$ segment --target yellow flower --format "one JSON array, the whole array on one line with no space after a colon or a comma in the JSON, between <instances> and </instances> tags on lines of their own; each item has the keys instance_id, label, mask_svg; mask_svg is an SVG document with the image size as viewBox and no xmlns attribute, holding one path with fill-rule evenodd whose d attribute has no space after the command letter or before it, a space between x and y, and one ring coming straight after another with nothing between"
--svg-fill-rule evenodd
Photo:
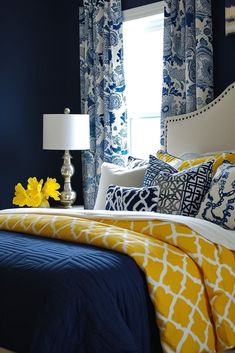
<instances>
[{"instance_id":1,"label":"yellow flower","mask_svg":"<svg viewBox=\"0 0 235 353\"><path fill-rule=\"evenodd\" d=\"M30 177L28 180L28 184L27 188L30 192L30 194L34 194L35 192L37 195L38 191L40 193L42 189L43 180L42 178L39 182L36 177Z\"/></svg>"},{"instance_id":2,"label":"yellow flower","mask_svg":"<svg viewBox=\"0 0 235 353\"><path fill-rule=\"evenodd\" d=\"M49 202L47 202L49 201L45 199L45 198L43 198L40 205L39 206L43 208L49 208L50 206Z\"/></svg>"},{"instance_id":3,"label":"yellow flower","mask_svg":"<svg viewBox=\"0 0 235 353\"><path fill-rule=\"evenodd\" d=\"M13 204L22 207L26 205L28 206L29 198L29 196L27 190L23 187L21 183L18 183L15 187L15 197L13 199Z\"/></svg>"},{"instance_id":4,"label":"yellow flower","mask_svg":"<svg viewBox=\"0 0 235 353\"><path fill-rule=\"evenodd\" d=\"M34 191L31 195L29 192L29 197L27 206L32 207L38 207L40 206L42 202L43 196L41 192L38 192Z\"/></svg>"},{"instance_id":5,"label":"yellow flower","mask_svg":"<svg viewBox=\"0 0 235 353\"><path fill-rule=\"evenodd\" d=\"M49 196L56 200L60 200L60 194L58 190L61 186L55 181L57 180L52 178L48 178L43 187L43 178L39 182L36 177L30 177L28 180L27 190L19 183L15 186L15 196L13 199L13 204L17 205L21 207L25 206L32 207L50 207L48 200Z\"/></svg>"},{"instance_id":6,"label":"yellow flower","mask_svg":"<svg viewBox=\"0 0 235 353\"><path fill-rule=\"evenodd\" d=\"M33 207L38 207L41 205L43 197L42 190L43 179L42 178L39 182L36 177L30 177L28 180L28 184L27 189L29 197L28 204L28 206Z\"/></svg>"},{"instance_id":7,"label":"yellow flower","mask_svg":"<svg viewBox=\"0 0 235 353\"><path fill-rule=\"evenodd\" d=\"M61 192L57 191L60 187L61 186L57 183L55 178L47 178L47 180L44 185L42 191L45 198L48 199L50 197L54 198L54 200L60 200L60 193Z\"/></svg>"}]
</instances>

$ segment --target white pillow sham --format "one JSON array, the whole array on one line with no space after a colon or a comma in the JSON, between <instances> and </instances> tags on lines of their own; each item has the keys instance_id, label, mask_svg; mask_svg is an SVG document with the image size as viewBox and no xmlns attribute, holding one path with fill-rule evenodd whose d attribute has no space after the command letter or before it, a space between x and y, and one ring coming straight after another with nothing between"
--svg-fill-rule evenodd
<instances>
[{"instance_id":1,"label":"white pillow sham","mask_svg":"<svg viewBox=\"0 0 235 353\"><path fill-rule=\"evenodd\" d=\"M104 162L101 167L101 174L98 192L94 208L96 210L104 210L106 201L106 193L108 189L109 185L116 185L128 187L141 187L143 182L144 177L147 166L137 167L133 169L129 169L110 163Z\"/></svg>"}]
</instances>

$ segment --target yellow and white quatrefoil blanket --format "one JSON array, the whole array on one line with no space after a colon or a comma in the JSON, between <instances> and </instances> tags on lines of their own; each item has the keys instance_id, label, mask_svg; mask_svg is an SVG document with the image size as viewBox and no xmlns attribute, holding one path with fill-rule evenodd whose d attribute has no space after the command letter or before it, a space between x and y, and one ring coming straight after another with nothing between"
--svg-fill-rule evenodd
<instances>
[{"instance_id":1,"label":"yellow and white quatrefoil blanket","mask_svg":"<svg viewBox=\"0 0 235 353\"><path fill-rule=\"evenodd\" d=\"M154 219L137 219L133 220L92 217L88 219L73 215L37 214L26 213L22 214L9 213L4 214L0 213L0 229L66 240L81 243L90 244L124 253L132 257L145 274L150 295L155 308L157 322L160 332L162 345L165 352L190 353L205 353L220 352L228 348L235 347L235 260L234 251L228 249L222 245L217 245L197 233L185 225L173 222Z\"/></svg>"}]
</instances>

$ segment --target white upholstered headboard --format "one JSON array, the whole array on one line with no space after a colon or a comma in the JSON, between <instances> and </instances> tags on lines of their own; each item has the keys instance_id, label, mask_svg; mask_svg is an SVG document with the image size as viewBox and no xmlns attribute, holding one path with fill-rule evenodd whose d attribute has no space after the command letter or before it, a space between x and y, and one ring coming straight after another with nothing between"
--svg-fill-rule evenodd
<instances>
[{"instance_id":1,"label":"white upholstered headboard","mask_svg":"<svg viewBox=\"0 0 235 353\"><path fill-rule=\"evenodd\" d=\"M224 92L209 104L199 110L187 114L176 116L166 118L165 127L165 148L167 152L178 156L184 153L192 152L199 153L211 152L218 151L235 150L235 83L232 83Z\"/></svg>"}]
</instances>

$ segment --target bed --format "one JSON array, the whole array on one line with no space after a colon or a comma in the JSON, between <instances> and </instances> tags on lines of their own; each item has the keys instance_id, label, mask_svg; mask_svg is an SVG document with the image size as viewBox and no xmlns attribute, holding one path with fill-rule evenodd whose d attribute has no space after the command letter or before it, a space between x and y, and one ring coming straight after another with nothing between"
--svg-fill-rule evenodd
<instances>
[{"instance_id":1,"label":"bed","mask_svg":"<svg viewBox=\"0 0 235 353\"><path fill-rule=\"evenodd\" d=\"M205 219L178 214L169 214L144 211L113 210L117 198L127 199L131 192L125 182L121 189L109 188L106 197L111 208L107 210L82 211L57 209L10 209L0 211L0 348L19 353L128 353L157 353L163 352L198 353L220 352L235 348L235 230L227 229ZM200 167L200 178L206 167L211 172L215 164L227 162L233 171L234 154L220 151L231 151L235 149L234 131L235 121L232 117L235 110L235 85L232 84L214 101L202 110L187 115L167 118L165 134L167 152L162 159L172 157L174 163L183 152L204 153L212 152L220 155L211 161L204 155L206 166ZM137 166L138 173L134 187L138 189L139 178L146 169ZM149 186L154 196L160 192L158 186ZM133 173L137 173L134 167L128 174L133 181ZM173 176L176 164L171 164ZM205 179L205 186L209 179L209 171ZM167 176L161 172L161 179ZM127 181L126 172L122 175ZM184 213L188 210L188 201Z\"/></svg>"}]
</instances>

